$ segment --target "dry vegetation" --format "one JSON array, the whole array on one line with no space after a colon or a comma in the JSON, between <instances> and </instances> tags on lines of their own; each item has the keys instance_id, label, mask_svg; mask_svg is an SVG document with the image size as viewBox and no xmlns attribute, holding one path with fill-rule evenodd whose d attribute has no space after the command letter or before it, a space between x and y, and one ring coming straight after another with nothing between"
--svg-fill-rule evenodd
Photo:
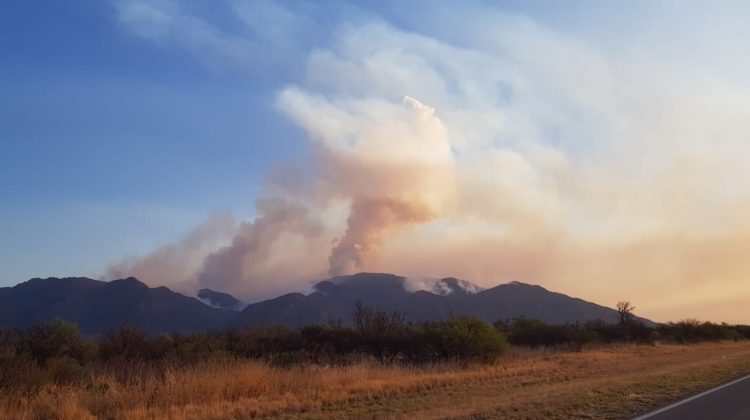
<instances>
[{"instance_id":1,"label":"dry vegetation","mask_svg":"<svg viewBox=\"0 0 750 420\"><path fill-rule=\"evenodd\" d=\"M618 345L597 347L580 352L555 352L515 348L492 364L466 366L444 365L409 367L367 363L344 366L319 366L273 367L257 360L216 360L174 370L137 369L92 375L66 385L48 385L29 394L5 394L0 402L0 410L5 418L42 419L52 418L81 419L93 417L139 419L164 418L246 418L272 416L321 418L342 417L416 417L423 418L471 416L477 418L623 418L750 372L750 342L722 342L691 345Z\"/></svg>"}]
</instances>

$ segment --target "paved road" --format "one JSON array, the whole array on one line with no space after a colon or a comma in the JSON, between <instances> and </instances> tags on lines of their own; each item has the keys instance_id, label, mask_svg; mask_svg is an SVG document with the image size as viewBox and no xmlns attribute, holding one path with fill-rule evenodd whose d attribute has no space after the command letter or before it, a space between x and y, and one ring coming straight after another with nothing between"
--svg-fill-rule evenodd
<instances>
[{"instance_id":1,"label":"paved road","mask_svg":"<svg viewBox=\"0 0 750 420\"><path fill-rule=\"evenodd\" d=\"M750 420L750 375L660 409L637 418L634 420L693 420Z\"/></svg>"}]
</instances>

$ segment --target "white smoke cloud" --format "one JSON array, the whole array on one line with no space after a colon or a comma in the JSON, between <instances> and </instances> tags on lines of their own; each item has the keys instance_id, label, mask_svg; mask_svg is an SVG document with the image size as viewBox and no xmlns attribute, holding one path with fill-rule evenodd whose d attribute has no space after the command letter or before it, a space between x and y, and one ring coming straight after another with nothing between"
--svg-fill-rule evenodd
<instances>
[{"instance_id":1,"label":"white smoke cloud","mask_svg":"<svg viewBox=\"0 0 750 420\"><path fill-rule=\"evenodd\" d=\"M431 108L408 96L399 104L376 100L328 100L293 88L283 91L279 99L279 107L309 133L311 139L320 149L318 156L320 169L318 173L317 186L321 193L335 200L345 200L350 206L346 230L331 251L329 271L331 275L349 274L365 269L371 256L383 242L388 232L407 225L429 221L443 212L455 194L452 155L443 126Z\"/></svg>"},{"instance_id":2,"label":"white smoke cloud","mask_svg":"<svg viewBox=\"0 0 750 420\"><path fill-rule=\"evenodd\" d=\"M309 52L304 77L282 88L275 106L310 137L312 168L303 188L295 184L277 185L260 201L258 219L244 224L231 245L210 255L196 274L202 285L218 284L251 297L303 287L309 279L361 270L394 272L412 277L462 277L488 287L509 279L533 282L606 304L625 299L635 301L645 314L659 319L700 316L690 309L695 306L736 321L717 305L750 296L746 281L750 268L744 254L750 243L750 221L744 216L750 208L750 174L744 161L750 150L750 86L735 68L750 68L749 61L739 56L745 38L702 30L693 52L665 32L655 29L639 36L585 37L523 17L490 11L451 17L460 30L453 38L402 30L382 22L341 26L331 44ZM663 11L653 11L652 25L674 23ZM708 49L721 43L726 54Z\"/></svg>"},{"instance_id":3,"label":"white smoke cloud","mask_svg":"<svg viewBox=\"0 0 750 420\"><path fill-rule=\"evenodd\" d=\"M130 258L110 266L103 278L108 280L134 276L144 281L161 285L170 285L176 289L190 293L194 291L196 285L193 279L195 271L201 267L203 259L232 237L237 228L237 221L231 216L227 214L216 214L197 227L188 235L176 243L163 246L146 256Z\"/></svg>"},{"instance_id":4,"label":"white smoke cloud","mask_svg":"<svg viewBox=\"0 0 750 420\"><path fill-rule=\"evenodd\" d=\"M283 290L283 283L279 279L309 280L305 271L312 271L309 265L303 263L314 251L294 249L294 240L302 240L305 245L312 245L311 240L318 240L322 235L322 228L303 204L279 197L270 196L259 199L256 205L259 214L254 221L242 223L230 244L211 253L204 259L197 278L199 286L245 294L249 289L256 295L266 295ZM295 262L296 267L286 267ZM294 278L294 272L298 277Z\"/></svg>"}]
</instances>

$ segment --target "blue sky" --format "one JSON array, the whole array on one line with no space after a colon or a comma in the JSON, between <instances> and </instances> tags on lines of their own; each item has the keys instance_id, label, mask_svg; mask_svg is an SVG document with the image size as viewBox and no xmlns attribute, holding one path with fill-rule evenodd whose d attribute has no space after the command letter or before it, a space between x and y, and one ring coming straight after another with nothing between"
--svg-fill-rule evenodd
<instances>
[{"instance_id":1,"label":"blue sky","mask_svg":"<svg viewBox=\"0 0 750 420\"><path fill-rule=\"evenodd\" d=\"M96 275L112 260L145 251L183 234L214 210L231 210L242 215L251 214L258 182L271 163L299 149L299 133L279 116L271 104L276 86L267 80L250 77L235 69L210 69L178 50L165 50L132 35L117 24L114 5L103 1L37 1L4 3L0 16L0 54L3 64L0 68L0 223L0 281L9 285L33 276Z\"/></svg>"}]
</instances>

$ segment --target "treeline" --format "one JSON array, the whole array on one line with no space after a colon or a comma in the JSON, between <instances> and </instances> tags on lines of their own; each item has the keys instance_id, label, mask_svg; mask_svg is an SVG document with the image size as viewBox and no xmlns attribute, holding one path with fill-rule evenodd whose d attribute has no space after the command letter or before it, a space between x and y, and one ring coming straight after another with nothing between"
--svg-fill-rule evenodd
<instances>
[{"instance_id":1,"label":"treeline","mask_svg":"<svg viewBox=\"0 0 750 420\"><path fill-rule=\"evenodd\" d=\"M496 322L495 327L506 335L512 345L536 347L555 347L579 350L585 345L596 344L626 343L652 344L658 342L687 344L710 341L750 339L750 325L730 325L725 323L719 324L694 320L687 320L675 323L659 324L653 327L626 317L621 323L613 324L597 321L580 324L572 324L558 325L546 324L534 319L520 317L513 320Z\"/></svg>"},{"instance_id":2,"label":"treeline","mask_svg":"<svg viewBox=\"0 0 750 420\"><path fill-rule=\"evenodd\" d=\"M732 325L725 323L718 324L709 322L701 322L697 320L686 320L676 323L661 324L656 329L656 337L665 341L687 344L705 341L736 340L750 339L750 325Z\"/></svg>"},{"instance_id":3,"label":"treeline","mask_svg":"<svg viewBox=\"0 0 750 420\"><path fill-rule=\"evenodd\" d=\"M150 335L136 327L122 326L96 338L82 336L75 325L60 320L23 329L0 330L0 390L27 390L49 383L66 383L87 374L106 371L115 376L130 372L133 368L159 370L217 360L244 359L262 360L275 365L312 364L347 364L370 359L388 363L405 363L409 364L491 362L511 346L545 347L576 351L587 345L614 343L634 343L649 344L657 341L681 343L692 343L710 340L731 340L750 339L750 326L706 323L691 320L652 327L625 316L618 325L596 322L581 324L551 325L523 317L490 325L476 318L458 317L442 321L419 324L407 323L403 315L358 304L353 314L353 327L337 322L300 328L272 327L207 333Z\"/></svg>"},{"instance_id":4,"label":"treeline","mask_svg":"<svg viewBox=\"0 0 750 420\"><path fill-rule=\"evenodd\" d=\"M26 329L0 330L0 390L29 391L49 383L67 383L91 374L105 372L126 382L134 370L162 371L205 362L238 359L260 360L279 366L302 364L346 364L373 359L385 363L406 363L411 364L488 362L494 360L510 347L504 333L477 318L463 317L416 325L405 322L403 315L359 305L353 315L354 327L345 326L339 322L300 328L272 327L204 333L150 335L140 329L129 326L118 327L95 339L81 335L76 325L61 321L35 325Z\"/></svg>"}]
</instances>

